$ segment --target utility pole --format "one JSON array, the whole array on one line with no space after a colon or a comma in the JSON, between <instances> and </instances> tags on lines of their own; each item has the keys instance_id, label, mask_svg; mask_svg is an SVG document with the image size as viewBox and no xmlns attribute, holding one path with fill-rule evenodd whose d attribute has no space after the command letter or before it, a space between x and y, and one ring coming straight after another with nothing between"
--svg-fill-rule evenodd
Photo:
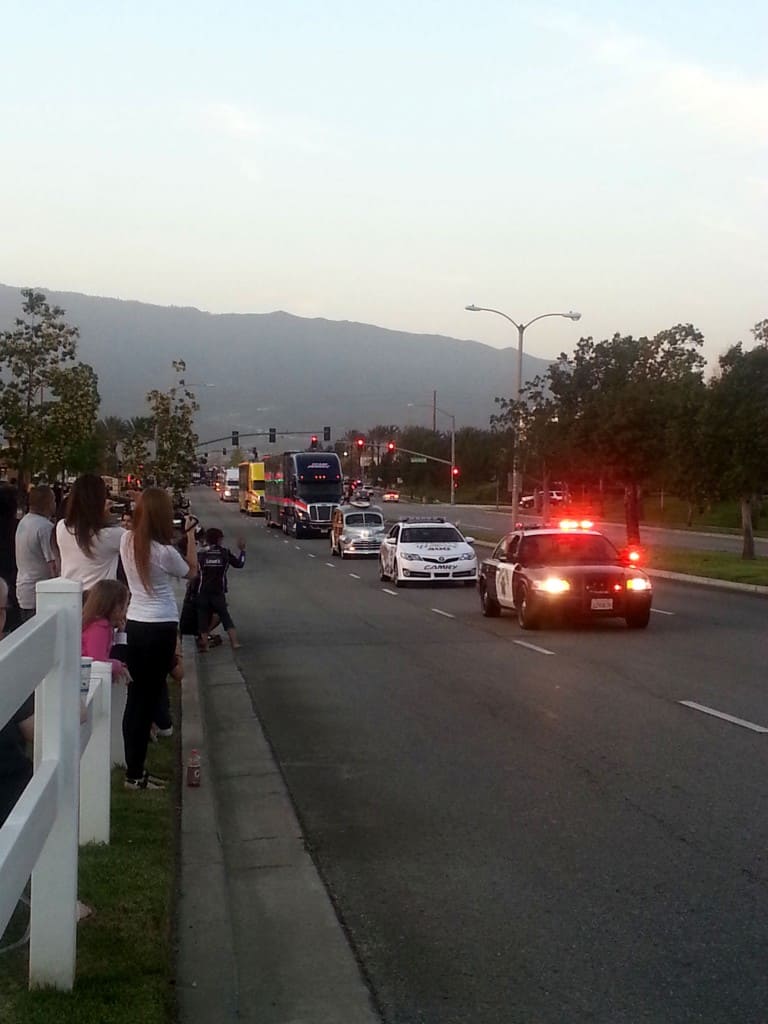
<instances>
[{"instance_id":1,"label":"utility pole","mask_svg":"<svg viewBox=\"0 0 768 1024\"><path fill-rule=\"evenodd\" d=\"M436 433L436 424L437 402L437 391L433 389L433 402L432 406L433 410L433 433Z\"/></svg>"}]
</instances>

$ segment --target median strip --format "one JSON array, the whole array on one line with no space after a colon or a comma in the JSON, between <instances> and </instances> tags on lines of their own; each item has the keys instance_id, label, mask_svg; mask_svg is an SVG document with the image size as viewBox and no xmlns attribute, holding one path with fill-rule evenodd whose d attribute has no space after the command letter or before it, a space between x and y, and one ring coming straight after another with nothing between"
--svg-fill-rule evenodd
<instances>
[{"instance_id":1,"label":"median strip","mask_svg":"<svg viewBox=\"0 0 768 1024\"><path fill-rule=\"evenodd\" d=\"M760 726L744 720L691 701L679 701L680 704L698 711L759 733L768 733L768 728Z\"/></svg>"}]
</instances>

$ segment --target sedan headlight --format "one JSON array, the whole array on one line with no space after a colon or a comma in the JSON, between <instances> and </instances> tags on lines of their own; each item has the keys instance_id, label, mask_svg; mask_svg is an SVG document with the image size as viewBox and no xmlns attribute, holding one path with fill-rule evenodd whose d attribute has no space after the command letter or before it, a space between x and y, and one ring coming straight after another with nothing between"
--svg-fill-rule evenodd
<instances>
[{"instance_id":1,"label":"sedan headlight","mask_svg":"<svg viewBox=\"0 0 768 1024\"><path fill-rule=\"evenodd\" d=\"M626 582L626 586L628 590L637 591L647 591L651 589L651 585L650 580L642 577L629 577Z\"/></svg>"},{"instance_id":2,"label":"sedan headlight","mask_svg":"<svg viewBox=\"0 0 768 1024\"><path fill-rule=\"evenodd\" d=\"M474 560L476 556L475 556L474 552L467 552L463 553L459 556L460 560L464 560L468 561L470 560Z\"/></svg>"},{"instance_id":3,"label":"sedan headlight","mask_svg":"<svg viewBox=\"0 0 768 1024\"><path fill-rule=\"evenodd\" d=\"M421 556L415 553L400 551L399 553L399 557L406 561L421 561Z\"/></svg>"},{"instance_id":4,"label":"sedan headlight","mask_svg":"<svg viewBox=\"0 0 768 1024\"><path fill-rule=\"evenodd\" d=\"M570 582L562 578L551 577L543 580L534 580L532 584L533 590L542 591L551 594L560 594L570 590Z\"/></svg>"}]
</instances>

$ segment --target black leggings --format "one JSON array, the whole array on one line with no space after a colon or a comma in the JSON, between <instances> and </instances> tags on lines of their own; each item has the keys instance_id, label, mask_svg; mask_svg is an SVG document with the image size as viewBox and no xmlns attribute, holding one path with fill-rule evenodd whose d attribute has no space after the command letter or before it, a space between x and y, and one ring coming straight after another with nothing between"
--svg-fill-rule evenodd
<instances>
[{"instance_id":1,"label":"black leggings","mask_svg":"<svg viewBox=\"0 0 768 1024\"><path fill-rule=\"evenodd\" d=\"M127 688L127 698L122 724L126 765L126 778L139 779L143 774L152 721L163 686L171 669L175 652L178 626L176 622L141 622L128 620L126 627L127 639L127 651L126 662L131 678Z\"/></svg>"}]
</instances>

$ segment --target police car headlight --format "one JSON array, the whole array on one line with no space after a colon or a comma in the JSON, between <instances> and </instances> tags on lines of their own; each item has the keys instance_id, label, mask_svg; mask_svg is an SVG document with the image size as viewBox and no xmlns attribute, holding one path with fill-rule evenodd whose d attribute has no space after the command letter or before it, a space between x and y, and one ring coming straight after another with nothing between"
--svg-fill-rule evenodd
<instances>
[{"instance_id":1,"label":"police car headlight","mask_svg":"<svg viewBox=\"0 0 768 1024\"><path fill-rule=\"evenodd\" d=\"M406 561L421 561L421 556L417 554L408 552L401 551L399 554L402 559Z\"/></svg>"},{"instance_id":2,"label":"police car headlight","mask_svg":"<svg viewBox=\"0 0 768 1024\"><path fill-rule=\"evenodd\" d=\"M570 585L569 581L561 578L554 577L550 577L543 580L534 580L532 584L533 589L551 594L558 594L566 592L570 590Z\"/></svg>"},{"instance_id":3,"label":"police car headlight","mask_svg":"<svg viewBox=\"0 0 768 1024\"><path fill-rule=\"evenodd\" d=\"M651 584L648 579L641 577L629 577L626 582L626 586L628 590L637 591L647 591L651 589Z\"/></svg>"}]
</instances>

